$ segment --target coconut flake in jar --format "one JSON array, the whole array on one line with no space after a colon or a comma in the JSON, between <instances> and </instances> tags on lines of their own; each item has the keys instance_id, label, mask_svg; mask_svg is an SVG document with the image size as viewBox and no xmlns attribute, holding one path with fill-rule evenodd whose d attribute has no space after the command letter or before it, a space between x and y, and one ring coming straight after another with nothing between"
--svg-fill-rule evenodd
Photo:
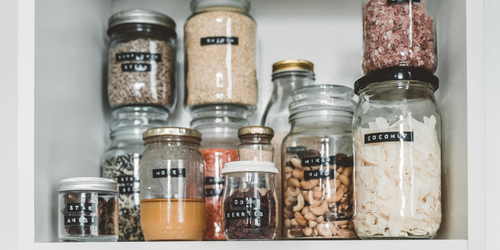
<instances>
[{"instance_id":1,"label":"coconut flake in jar","mask_svg":"<svg viewBox=\"0 0 500 250\"><path fill-rule=\"evenodd\" d=\"M409 116L392 124L380 117L369 123L369 128L360 129L354 134L355 150L355 200L356 204L354 221L357 233L361 238L384 237L403 237L430 238L435 236L442 220L441 207L441 157L440 146L436 129L437 118L433 115L429 117L423 116L423 123ZM392 136L406 136L406 139L394 139L390 141Z\"/></svg>"}]
</instances>

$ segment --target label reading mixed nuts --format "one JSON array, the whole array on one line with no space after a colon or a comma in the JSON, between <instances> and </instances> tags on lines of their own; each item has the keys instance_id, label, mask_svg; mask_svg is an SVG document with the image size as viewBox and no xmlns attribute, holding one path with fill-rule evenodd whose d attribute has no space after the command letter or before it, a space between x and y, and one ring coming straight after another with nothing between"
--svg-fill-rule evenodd
<instances>
[{"instance_id":1,"label":"label reading mixed nuts","mask_svg":"<svg viewBox=\"0 0 500 250\"><path fill-rule=\"evenodd\" d=\"M328 165L333 165L335 162L335 156L331 156L327 157L318 157L302 158L301 161L302 166L309 166Z\"/></svg>"},{"instance_id":2,"label":"label reading mixed nuts","mask_svg":"<svg viewBox=\"0 0 500 250\"><path fill-rule=\"evenodd\" d=\"M218 45L223 44L238 45L239 41L237 37L229 37L221 36L217 36L215 37L207 37L201 38L201 44L202 46L209 45Z\"/></svg>"},{"instance_id":3,"label":"label reading mixed nuts","mask_svg":"<svg viewBox=\"0 0 500 250\"><path fill-rule=\"evenodd\" d=\"M125 63L121 65L121 68L122 72L150 72L151 70L151 64L147 63Z\"/></svg>"},{"instance_id":4,"label":"label reading mixed nuts","mask_svg":"<svg viewBox=\"0 0 500 250\"><path fill-rule=\"evenodd\" d=\"M97 226L98 218L97 216L64 216L64 225L67 226Z\"/></svg>"},{"instance_id":5,"label":"label reading mixed nuts","mask_svg":"<svg viewBox=\"0 0 500 250\"><path fill-rule=\"evenodd\" d=\"M172 168L170 169L154 169L152 170L153 178L162 178L171 177L175 178L182 177L186 177L186 170L183 168Z\"/></svg>"},{"instance_id":6,"label":"label reading mixed nuts","mask_svg":"<svg viewBox=\"0 0 500 250\"><path fill-rule=\"evenodd\" d=\"M387 0L387 4L393 4L408 3L419 3L422 1L418 0Z\"/></svg>"},{"instance_id":7,"label":"label reading mixed nuts","mask_svg":"<svg viewBox=\"0 0 500 250\"><path fill-rule=\"evenodd\" d=\"M414 133L412 132L385 132L381 133L376 133L368 134L364 135L364 143L367 144L373 143L390 142L413 142L414 140Z\"/></svg>"},{"instance_id":8,"label":"label reading mixed nuts","mask_svg":"<svg viewBox=\"0 0 500 250\"><path fill-rule=\"evenodd\" d=\"M325 179L334 178L335 174L335 170L331 169L333 170L322 170L308 171L304 171L304 180L319 179Z\"/></svg>"},{"instance_id":9,"label":"label reading mixed nuts","mask_svg":"<svg viewBox=\"0 0 500 250\"><path fill-rule=\"evenodd\" d=\"M115 58L117 62L124 61L153 61L160 62L162 61L161 54L155 53L134 52L130 52L126 53L117 53L115 57Z\"/></svg>"},{"instance_id":10,"label":"label reading mixed nuts","mask_svg":"<svg viewBox=\"0 0 500 250\"><path fill-rule=\"evenodd\" d=\"M69 213L84 212L97 212L97 208L96 203L66 203L65 212Z\"/></svg>"}]
</instances>

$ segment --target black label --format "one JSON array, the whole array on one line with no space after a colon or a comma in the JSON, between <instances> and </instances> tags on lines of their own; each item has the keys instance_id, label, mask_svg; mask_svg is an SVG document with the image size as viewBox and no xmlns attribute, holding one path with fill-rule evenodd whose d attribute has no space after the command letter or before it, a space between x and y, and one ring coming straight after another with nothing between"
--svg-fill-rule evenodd
<instances>
[{"instance_id":1,"label":"black label","mask_svg":"<svg viewBox=\"0 0 500 250\"><path fill-rule=\"evenodd\" d=\"M151 65L148 63L125 63L121 65L121 68L122 72L150 72L151 70Z\"/></svg>"},{"instance_id":2,"label":"black label","mask_svg":"<svg viewBox=\"0 0 500 250\"><path fill-rule=\"evenodd\" d=\"M238 45L239 41L237 37L232 37L219 36L215 37L209 37L201 38L201 44L202 46L209 45L218 45L225 44Z\"/></svg>"},{"instance_id":3,"label":"black label","mask_svg":"<svg viewBox=\"0 0 500 250\"><path fill-rule=\"evenodd\" d=\"M95 212L97 212L97 208L96 203L66 203L65 212L68 213L86 212L90 213Z\"/></svg>"},{"instance_id":4,"label":"black label","mask_svg":"<svg viewBox=\"0 0 500 250\"><path fill-rule=\"evenodd\" d=\"M186 177L186 173L185 169L173 168L169 169L153 169L153 178L158 178L175 177L173 178L182 177Z\"/></svg>"},{"instance_id":5,"label":"black label","mask_svg":"<svg viewBox=\"0 0 500 250\"><path fill-rule=\"evenodd\" d=\"M224 184L225 180L224 177L206 177L205 180L205 185L211 185L220 184Z\"/></svg>"},{"instance_id":6,"label":"black label","mask_svg":"<svg viewBox=\"0 0 500 250\"><path fill-rule=\"evenodd\" d=\"M297 146L299 147L287 147L286 149L286 153L289 154L295 154L299 151L303 151L307 150L307 148L302 146Z\"/></svg>"},{"instance_id":7,"label":"black label","mask_svg":"<svg viewBox=\"0 0 500 250\"><path fill-rule=\"evenodd\" d=\"M117 62L124 61L153 61L160 62L162 61L161 54L154 53L134 52L130 52L128 53L118 53L115 58Z\"/></svg>"},{"instance_id":8,"label":"black label","mask_svg":"<svg viewBox=\"0 0 500 250\"><path fill-rule=\"evenodd\" d=\"M408 3L412 3L412 2L416 3L420 3L422 1L418 0L387 0L387 4L393 4Z\"/></svg>"},{"instance_id":9,"label":"black label","mask_svg":"<svg viewBox=\"0 0 500 250\"><path fill-rule=\"evenodd\" d=\"M206 188L205 191L205 197L222 196L223 190L222 188L218 188L214 189L210 188Z\"/></svg>"},{"instance_id":10,"label":"black label","mask_svg":"<svg viewBox=\"0 0 500 250\"><path fill-rule=\"evenodd\" d=\"M335 172L335 170L318 170L314 171L304 171L304 180L319 179L325 179L334 178Z\"/></svg>"},{"instance_id":11,"label":"black label","mask_svg":"<svg viewBox=\"0 0 500 250\"><path fill-rule=\"evenodd\" d=\"M64 225L67 226L97 226L99 220L97 216L64 216Z\"/></svg>"},{"instance_id":12,"label":"black label","mask_svg":"<svg viewBox=\"0 0 500 250\"><path fill-rule=\"evenodd\" d=\"M226 219L231 220L251 219L255 219L268 218L268 212L264 211L257 210L239 211L230 210L226 212L225 211L226 217Z\"/></svg>"},{"instance_id":13,"label":"black label","mask_svg":"<svg viewBox=\"0 0 500 250\"><path fill-rule=\"evenodd\" d=\"M385 132L383 133L377 133L367 134L364 136L364 140L365 144L375 143L386 142L399 142L397 141L405 142L403 141L409 142L413 142L414 140L414 133L412 132Z\"/></svg>"},{"instance_id":14,"label":"black label","mask_svg":"<svg viewBox=\"0 0 500 250\"><path fill-rule=\"evenodd\" d=\"M244 207L249 207L251 208L260 207L260 199L256 198L253 198L248 197L244 198L233 198L231 201L232 206L237 208L239 207L243 208Z\"/></svg>"},{"instance_id":15,"label":"black label","mask_svg":"<svg viewBox=\"0 0 500 250\"><path fill-rule=\"evenodd\" d=\"M134 183L136 181L134 176L132 175L122 175L117 177L117 181L119 184L123 184Z\"/></svg>"},{"instance_id":16,"label":"black label","mask_svg":"<svg viewBox=\"0 0 500 250\"><path fill-rule=\"evenodd\" d=\"M335 156L331 156L327 157L315 157L305 158L301 159L302 166L310 166L327 165L331 165L335 164Z\"/></svg>"},{"instance_id":17,"label":"black label","mask_svg":"<svg viewBox=\"0 0 500 250\"><path fill-rule=\"evenodd\" d=\"M118 188L119 189L119 193L122 194L128 194L139 193L139 188L134 188L134 186L123 186Z\"/></svg>"}]
</instances>

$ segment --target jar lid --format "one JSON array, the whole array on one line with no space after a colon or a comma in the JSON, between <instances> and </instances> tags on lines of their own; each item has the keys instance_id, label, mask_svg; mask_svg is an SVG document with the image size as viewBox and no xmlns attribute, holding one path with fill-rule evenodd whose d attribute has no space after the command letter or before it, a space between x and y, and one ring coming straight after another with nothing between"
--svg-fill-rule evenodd
<instances>
[{"instance_id":1,"label":"jar lid","mask_svg":"<svg viewBox=\"0 0 500 250\"><path fill-rule=\"evenodd\" d=\"M240 137L246 135L252 135L257 134L274 136L274 131L272 128L263 126L246 126L248 127L243 127L238 130L238 137Z\"/></svg>"},{"instance_id":2,"label":"jar lid","mask_svg":"<svg viewBox=\"0 0 500 250\"><path fill-rule=\"evenodd\" d=\"M231 162L225 163L224 167L221 172L221 174L240 172L267 172L277 174L279 173L277 168L276 168L274 163L265 161L235 161Z\"/></svg>"},{"instance_id":3,"label":"jar lid","mask_svg":"<svg viewBox=\"0 0 500 250\"><path fill-rule=\"evenodd\" d=\"M247 12L250 10L250 1L248 0L192 0L190 4L190 7L193 12L200 9L214 7L233 7L241 9Z\"/></svg>"},{"instance_id":4,"label":"jar lid","mask_svg":"<svg viewBox=\"0 0 500 250\"><path fill-rule=\"evenodd\" d=\"M59 191L97 191L118 192L117 183L113 179L97 177L73 177L69 178L64 178L60 180L59 187Z\"/></svg>"},{"instance_id":5,"label":"jar lid","mask_svg":"<svg viewBox=\"0 0 500 250\"><path fill-rule=\"evenodd\" d=\"M134 9L132 10L128 10L116 13L109 18L108 25L108 35L110 35L110 30L115 27L119 25L136 23L157 25L165 27L175 31L176 25L173 19L172 19L166 15L153 11L149 10L139 9Z\"/></svg>"},{"instance_id":6,"label":"jar lid","mask_svg":"<svg viewBox=\"0 0 500 250\"><path fill-rule=\"evenodd\" d=\"M300 70L305 70L314 72L314 65L313 63L306 60L298 59L288 59L286 60L280 61L273 64L272 69L273 67L273 73L281 71Z\"/></svg>"},{"instance_id":7,"label":"jar lid","mask_svg":"<svg viewBox=\"0 0 500 250\"><path fill-rule=\"evenodd\" d=\"M354 87L354 93L359 96L359 91L363 88L371 84L376 83L388 81L415 81L426 82L430 83L436 91L439 87L439 79L433 74L425 70L417 68L410 68L392 67L394 68L381 69L368 74L361 78L356 81Z\"/></svg>"},{"instance_id":8,"label":"jar lid","mask_svg":"<svg viewBox=\"0 0 500 250\"><path fill-rule=\"evenodd\" d=\"M198 131L194 129L179 127L161 127L159 128L155 128L149 129L143 133L143 139L156 136L172 135L179 136L186 136L190 137L201 138L202 134Z\"/></svg>"}]
</instances>

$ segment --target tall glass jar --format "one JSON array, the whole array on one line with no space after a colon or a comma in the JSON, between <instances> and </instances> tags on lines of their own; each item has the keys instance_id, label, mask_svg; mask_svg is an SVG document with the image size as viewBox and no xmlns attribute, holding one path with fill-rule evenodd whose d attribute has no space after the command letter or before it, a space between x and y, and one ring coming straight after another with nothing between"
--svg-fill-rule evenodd
<instances>
[{"instance_id":1,"label":"tall glass jar","mask_svg":"<svg viewBox=\"0 0 500 250\"><path fill-rule=\"evenodd\" d=\"M205 228L203 240L225 240L222 230L221 221L221 205L222 193L224 186L224 180L221 171L225 163L238 160L238 129L248 125L247 115L249 111L245 106L222 105L205 105L198 107L192 111L193 115L193 119L191 123L191 127L201 132L203 135L200 151L206 164L205 175Z\"/></svg>"},{"instance_id":2,"label":"tall glass jar","mask_svg":"<svg viewBox=\"0 0 500 250\"><path fill-rule=\"evenodd\" d=\"M357 234L363 239L378 238L435 238L442 219L441 206L441 116L434 95L439 85L439 79L432 74L423 70L401 69L395 72L376 72L359 79L355 85L355 93L359 95L359 102L356 110L353 128L355 154L356 194L355 222Z\"/></svg>"},{"instance_id":3,"label":"tall glass jar","mask_svg":"<svg viewBox=\"0 0 500 250\"><path fill-rule=\"evenodd\" d=\"M395 67L418 68L425 70L432 73L436 71L438 60L437 61L436 8L437 1L433 0L363 0L363 30L364 52L362 66L363 72L365 75L377 70Z\"/></svg>"},{"instance_id":4,"label":"tall glass jar","mask_svg":"<svg viewBox=\"0 0 500 250\"><path fill-rule=\"evenodd\" d=\"M175 23L170 17L153 11L136 9L115 13L109 20L109 27L107 32L111 40L109 47L109 55L108 92L109 102L112 108L127 105L148 105L161 106L171 112L175 106L176 98L175 68L176 64L176 40Z\"/></svg>"},{"instance_id":5,"label":"tall glass jar","mask_svg":"<svg viewBox=\"0 0 500 250\"><path fill-rule=\"evenodd\" d=\"M185 85L186 91L185 105L190 110L197 105L210 104L237 104L246 106L254 110L257 104L258 96L258 89L256 75L256 24L253 18L249 15L250 5L250 0L191 0L192 15L188 19L184 28L186 82Z\"/></svg>"},{"instance_id":6,"label":"tall glass jar","mask_svg":"<svg viewBox=\"0 0 500 250\"><path fill-rule=\"evenodd\" d=\"M142 135L147 129L155 127L167 126L168 112L163 109L155 107L139 106L125 106L113 110L110 126L111 134L111 146L103 155L101 164L102 176L116 181L118 186L119 193L118 197L119 207L119 241L140 241L144 240L141 230L139 217L140 213L140 201L139 197L140 183L140 172L139 163L145 148L143 144Z\"/></svg>"},{"instance_id":7,"label":"tall glass jar","mask_svg":"<svg viewBox=\"0 0 500 250\"><path fill-rule=\"evenodd\" d=\"M140 163L141 174L140 187L141 208L140 215L141 227L146 241L171 240L202 240L205 222L204 175L204 169L205 165L199 149L201 140L201 133L193 129L173 127L152 128L143 133L144 144L146 148Z\"/></svg>"},{"instance_id":8,"label":"tall glass jar","mask_svg":"<svg viewBox=\"0 0 500 250\"><path fill-rule=\"evenodd\" d=\"M281 151L282 158L283 216L283 237L287 239L355 238L354 225L352 221L353 210L353 193L354 189L353 178L352 140L351 129L355 103L352 99L354 94L351 88L337 85L314 85L301 88L294 92L294 102L290 104L290 117L291 131L284 139Z\"/></svg>"},{"instance_id":9,"label":"tall glass jar","mask_svg":"<svg viewBox=\"0 0 500 250\"><path fill-rule=\"evenodd\" d=\"M273 162L274 148L271 142L274 135L274 132L272 128L261 126L249 126L238 129L238 136L241 142L238 147L240 161L264 161Z\"/></svg>"}]
</instances>

